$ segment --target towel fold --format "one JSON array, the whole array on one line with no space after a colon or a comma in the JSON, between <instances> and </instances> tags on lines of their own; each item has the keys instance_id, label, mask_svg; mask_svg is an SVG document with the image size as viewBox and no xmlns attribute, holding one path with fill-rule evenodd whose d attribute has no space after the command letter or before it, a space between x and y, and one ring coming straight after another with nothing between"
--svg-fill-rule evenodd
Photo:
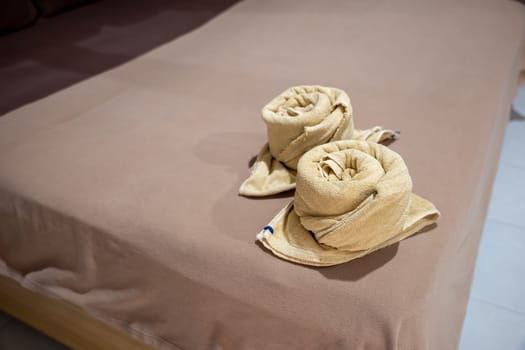
<instances>
[{"instance_id":1,"label":"towel fold","mask_svg":"<svg viewBox=\"0 0 525 350\"><path fill-rule=\"evenodd\" d=\"M295 180L298 161L303 154L315 146L337 140L348 139L365 140L375 142L381 142L391 138L397 134L392 131L377 127L365 130L355 130L353 124L352 109L348 95L341 89L318 86L296 86L288 89L268 103L262 110L262 117L267 126L268 143L264 145L252 167L250 176L240 187L239 194L249 196L265 196L279 193L295 188Z\"/></svg>"},{"instance_id":2,"label":"towel fold","mask_svg":"<svg viewBox=\"0 0 525 350\"><path fill-rule=\"evenodd\" d=\"M365 141L344 140L318 146L304 154L298 163L297 172L297 184L294 201L284 208L257 237L266 247L279 257L305 265L322 266L334 265L349 261L404 239L437 220L440 214L432 203L412 193L412 182L407 168L401 156L383 145Z\"/></svg>"}]
</instances>

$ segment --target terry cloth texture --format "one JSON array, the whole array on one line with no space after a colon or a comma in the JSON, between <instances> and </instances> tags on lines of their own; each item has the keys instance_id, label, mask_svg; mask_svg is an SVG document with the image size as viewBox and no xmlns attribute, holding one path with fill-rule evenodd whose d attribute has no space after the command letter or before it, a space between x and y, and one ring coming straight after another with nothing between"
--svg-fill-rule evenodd
<instances>
[{"instance_id":1,"label":"terry cloth texture","mask_svg":"<svg viewBox=\"0 0 525 350\"><path fill-rule=\"evenodd\" d=\"M297 163L300 157L306 152L315 146L338 140L347 139L366 140L376 142L384 141L393 137L396 133L377 127L365 130L354 130L352 108L349 96L341 89L319 86L296 86L288 89L268 103L262 110L262 116L267 128L268 143L264 145L257 157L248 179L244 181L240 188L239 193L246 196L266 196L275 194L295 188Z\"/></svg>"},{"instance_id":2,"label":"terry cloth texture","mask_svg":"<svg viewBox=\"0 0 525 350\"><path fill-rule=\"evenodd\" d=\"M335 265L352 260L399 241L409 236L438 219L439 213L432 203L412 193L412 182L405 163L399 154L380 144L364 141L343 140L319 146L306 153L298 163L297 176L297 186L294 201L285 207L257 237L262 243L276 255L285 259L306 265L323 266Z\"/></svg>"}]
</instances>

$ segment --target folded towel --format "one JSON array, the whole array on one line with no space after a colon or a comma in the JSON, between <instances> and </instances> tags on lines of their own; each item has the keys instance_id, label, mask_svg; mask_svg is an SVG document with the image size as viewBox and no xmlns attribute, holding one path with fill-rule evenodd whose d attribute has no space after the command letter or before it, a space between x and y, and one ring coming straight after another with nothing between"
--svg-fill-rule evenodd
<instances>
[{"instance_id":1,"label":"folded towel","mask_svg":"<svg viewBox=\"0 0 525 350\"><path fill-rule=\"evenodd\" d=\"M277 256L288 260L307 265L326 266L344 263L404 239L437 220L440 214L432 203L412 193L412 183L407 167L399 154L380 144L365 141L343 140L318 146L303 155L298 164L297 173L297 184L294 201L281 210L270 223L257 235L257 239Z\"/></svg>"},{"instance_id":2,"label":"folded towel","mask_svg":"<svg viewBox=\"0 0 525 350\"><path fill-rule=\"evenodd\" d=\"M262 117L267 126L268 142L259 153L251 171L249 178L240 186L239 194L249 196L266 196L286 191L295 188L295 179L298 160L305 152L318 145L342 139L352 139L379 142L389 139L396 135L393 131L376 127L366 130L355 130L353 126L352 109L348 95L340 89L318 86L296 86L288 89L268 103L262 110Z\"/></svg>"}]
</instances>

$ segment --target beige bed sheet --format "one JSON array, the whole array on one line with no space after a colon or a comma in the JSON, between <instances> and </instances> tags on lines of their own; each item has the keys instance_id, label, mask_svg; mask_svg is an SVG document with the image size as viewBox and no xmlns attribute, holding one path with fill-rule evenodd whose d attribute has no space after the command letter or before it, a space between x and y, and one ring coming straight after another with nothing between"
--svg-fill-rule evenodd
<instances>
[{"instance_id":1,"label":"beige bed sheet","mask_svg":"<svg viewBox=\"0 0 525 350\"><path fill-rule=\"evenodd\" d=\"M197 30L118 67L0 117L0 273L21 282L25 287L74 303L100 319L120 327L137 338L163 349L456 349L464 315L477 250L510 103L515 87L525 28L525 12L521 4L509 1L381 1L249 0L240 3ZM255 234L291 199L287 195L258 200L239 197L236 190L249 171L248 163L266 139L259 109L281 90L296 84L318 84L340 87L350 93L359 125L386 125L402 131L401 139L390 146L405 158L417 193L433 201L443 214L437 227L350 263L328 268L309 268L277 259L255 243Z\"/></svg>"}]
</instances>

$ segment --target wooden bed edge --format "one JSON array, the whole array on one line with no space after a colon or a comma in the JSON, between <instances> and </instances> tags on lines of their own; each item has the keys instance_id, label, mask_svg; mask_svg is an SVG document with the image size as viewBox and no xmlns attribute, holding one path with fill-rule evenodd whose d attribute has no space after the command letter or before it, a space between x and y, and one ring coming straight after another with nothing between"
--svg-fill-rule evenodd
<instances>
[{"instance_id":1,"label":"wooden bed edge","mask_svg":"<svg viewBox=\"0 0 525 350\"><path fill-rule=\"evenodd\" d=\"M15 281L0 275L0 309L63 344L73 349L86 350L104 350L115 349L138 350L153 350L154 348L139 341L121 330L112 327L91 316L80 308L74 305L64 301L47 297L23 287Z\"/></svg>"}]
</instances>

